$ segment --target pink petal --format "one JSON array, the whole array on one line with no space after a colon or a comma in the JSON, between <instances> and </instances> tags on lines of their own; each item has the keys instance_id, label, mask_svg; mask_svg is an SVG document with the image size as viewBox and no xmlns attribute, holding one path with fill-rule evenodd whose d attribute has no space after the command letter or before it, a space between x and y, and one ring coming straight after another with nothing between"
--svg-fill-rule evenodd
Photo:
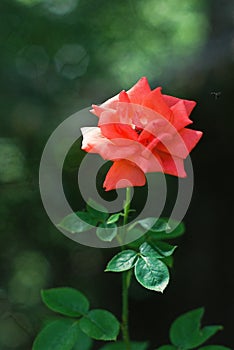
<instances>
[{"instance_id":1,"label":"pink petal","mask_svg":"<svg viewBox=\"0 0 234 350\"><path fill-rule=\"evenodd\" d=\"M98 144L102 144L109 143L109 142L110 141L103 137L103 136L99 127L82 127L81 130L83 137L83 139L81 149L86 151L87 152L95 153L97 152L92 152L93 147Z\"/></svg>"},{"instance_id":2,"label":"pink petal","mask_svg":"<svg viewBox=\"0 0 234 350\"><path fill-rule=\"evenodd\" d=\"M128 94L127 95L126 90L125 92L124 90L120 92L119 97L119 102L124 102L129 103L130 101Z\"/></svg>"},{"instance_id":3,"label":"pink petal","mask_svg":"<svg viewBox=\"0 0 234 350\"><path fill-rule=\"evenodd\" d=\"M98 117L100 117L103 112L106 111L106 108L103 108L102 105L98 106L99 105L94 105L93 103L92 107L93 108L89 111Z\"/></svg>"},{"instance_id":4,"label":"pink petal","mask_svg":"<svg viewBox=\"0 0 234 350\"><path fill-rule=\"evenodd\" d=\"M173 120L172 122L176 129L179 130L192 123L192 122L188 117L188 111L184 100L181 100L171 107L171 109L173 112ZM195 106L196 103L194 101L193 105Z\"/></svg>"},{"instance_id":5,"label":"pink petal","mask_svg":"<svg viewBox=\"0 0 234 350\"><path fill-rule=\"evenodd\" d=\"M163 94L163 98L165 102L168 106L169 107L171 107L180 101L181 101L181 99L173 96Z\"/></svg>"},{"instance_id":6,"label":"pink petal","mask_svg":"<svg viewBox=\"0 0 234 350\"><path fill-rule=\"evenodd\" d=\"M146 77L142 77L131 89L127 91L128 96L129 96L131 102L137 104L141 104L145 96L146 97L151 91L151 89L149 85L148 81Z\"/></svg>"},{"instance_id":7,"label":"pink petal","mask_svg":"<svg viewBox=\"0 0 234 350\"><path fill-rule=\"evenodd\" d=\"M134 163L138 165L144 173L155 172L163 172L163 168L161 162L161 160L158 154L157 153L147 149L148 148L145 148L141 155L135 158Z\"/></svg>"},{"instance_id":8,"label":"pink petal","mask_svg":"<svg viewBox=\"0 0 234 350\"><path fill-rule=\"evenodd\" d=\"M140 144L131 140L126 139L122 138L118 138L111 140L108 139L102 135L100 128L96 127L86 127L81 129L83 136L82 149L90 153L95 153L100 154L103 159L111 160L128 159L134 156L139 153Z\"/></svg>"},{"instance_id":9,"label":"pink petal","mask_svg":"<svg viewBox=\"0 0 234 350\"><path fill-rule=\"evenodd\" d=\"M161 87L158 87L149 93L144 99L142 103L145 106L155 111L160 114L165 118L169 120L170 120L171 116L172 116L172 112L165 102L161 93Z\"/></svg>"},{"instance_id":10,"label":"pink petal","mask_svg":"<svg viewBox=\"0 0 234 350\"><path fill-rule=\"evenodd\" d=\"M119 120L120 123L127 124L133 126L133 125L143 129L144 128L152 121L165 119L165 118L155 111L143 105L136 104L132 103L118 103L117 106L116 112L118 116Z\"/></svg>"},{"instance_id":11,"label":"pink petal","mask_svg":"<svg viewBox=\"0 0 234 350\"><path fill-rule=\"evenodd\" d=\"M185 159L196 145L200 139L202 135L202 132L185 128L174 134L170 138L166 138L156 146L157 150L170 154L177 157Z\"/></svg>"},{"instance_id":12,"label":"pink petal","mask_svg":"<svg viewBox=\"0 0 234 350\"><path fill-rule=\"evenodd\" d=\"M183 178L187 176L185 171L184 168L184 163L183 159L176 157L170 155L162 152L157 152L160 157L162 166L163 168L163 172L166 174L177 176Z\"/></svg>"},{"instance_id":13,"label":"pink petal","mask_svg":"<svg viewBox=\"0 0 234 350\"><path fill-rule=\"evenodd\" d=\"M182 99L172 96L166 95L163 94L163 98L166 103L169 106L167 107L171 107L178 103L178 102L183 101L188 114L187 115L188 117L195 106L196 104L196 102L195 101Z\"/></svg>"},{"instance_id":14,"label":"pink petal","mask_svg":"<svg viewBox=\"0 0 234 350\"><path fill-rule=\"evenodd\" d=\"M92 105L93 109L90 110L90 112L91 112L97 116L100 117L101 113L107 109L115 109L116 107L116 103L120 102L119 101L119 97L121 93L120 93L109 99L100 105Z\"/></svg>"},{"instance_id":15,"label":"pink petal","mask_svg":"<svg viewBox=\"0 0 234 350\"><path fill-rule=\"evenodd\" d=\"M138 135L136 133L132 128L131 126L122 124L117 124L111 123L113 124L105 124L100 126L102 134L109 139L124 138L124 139L137 140Z\"/></svg>"},{"instance_id":16,"label":"pink petal","mask_svg":"<svg viewBox=\"0 0 234 350\"><path fill-rule=\"evenodd\" d=\"M203 132L189 129L185 128L179 132L179 133L183 140L189 152L190 153L193 148L194 148L201 138L203 134Z\"/></svg>"},{"instance_id":17,"label":"pink petal","mask_svg":"<svg viewBox=\"0 0 234 350\"><path fill-rule=\"evenodd\" d=\"M102 134L109 139L120 138L125 138L135 140L137 140L138 136L132 126L131 121L127 115L127 119L123 114L124 113L118 113L117 111L111 110L107 110L103 112L102 112L100 116L98 125L101 129ZM123 107L127 105L127 106L130 104L126 103L121 103L119 104ZM124 119L124 122L122 122L122 119Z\"/></svg>"},{"instance_id":18,"label":"pink petal","mask_svg":"<svg viewBox=\"0 0 234 350\"><path fill-rule=\"evenodd\" d=\"M105 179L103 186L107 192L114 189L137 186L141 186L145 185L146 179L144 174L140 168L139 168L134 164L127 160L118 160L120 161L115 161L114 163L108 172Z\"/></svg>"},{"instance_id":19,"label":"pink petal","mask_svg":"<svg viewBox=\"0 0 234 350\"><path fill-rule=\"evenodd\" d=\"M103 159L115 161L124 160L129 161L133 164L140 168L142 172L146 172L161 171L160 161L158 155L153 153L145 147L139 143L135 141L126 139L116 139L110 140L104 137L101 132L100 128L96 127L86 127L81 129L83 136L82 149L90 153L96 153L100 155Z\"/></svg>"},{"instance_id":20,"label":"pink petal","mask_svg":"<svg viewBox=\"0 0 234 350\"><path fill-rule=\"evenodd\" d=\"M172 134L176 132L176 130L167 119L164 118L159 115L159 117L158 118L156 114L156 118L148 122L145 128L144 128L139 136L138 141L143 143L144 145L146 140L147 144L148 143L152 141L153 139L158 138L163 134L164 136L165 132L171 132Z\"/></svg>"}]
</instances>

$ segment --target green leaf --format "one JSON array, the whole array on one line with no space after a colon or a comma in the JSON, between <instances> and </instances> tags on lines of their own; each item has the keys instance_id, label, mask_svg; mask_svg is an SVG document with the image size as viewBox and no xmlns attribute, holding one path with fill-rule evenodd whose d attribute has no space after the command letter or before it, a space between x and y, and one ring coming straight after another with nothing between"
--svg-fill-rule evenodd
<instances>
[{"instance_id":1,"label":"green leaf","mask_svg":"<svg viewBox=\"0 0 234 350\"><path fill-rule=\"evenodd\" d=\"M143 286L148 289L156 291L161 292L165 289L169 281L169 272L167 266L163 262L158 259L157 255L150 254L149 256L143 256L139 257L136 263L135 268L135 275L138 282Z\"/></svg>"},{"instance_id":2,"label":"green leaf","mask_svg":"<svg viewBox=\"0 0 234 350\"><path fill-rule=\"evenodd\" d=\"M198 346L202 344L216 333L217 331L222 329L222 326L208 326L201 329L200 326L201 319L204 313L204 308L199 308L186 313L178 317L173 323L170 329L170 339L173 344L178 347L185 349L191 349Z\"/></svg>"},{"instance_id":3,"label":"green leaf","mask_svg":"<svg viewBox=\"0 0 234 350\"><path fill-rule=\"evenodd\" d=\"M159 348L156 349L158 350L177 350L177 348L175 346L171 345L164 345Z\"/></svg>"},{"instance_id":4,"label":"green leaf","mask_svg":"<svg viewBox=\"0 0 234 350\"><path fill-rule=\"evenodd\" d=\"M95 218L99 223L99 221L103 222L108 218L109 214L107 209L103 206L99 204L92 199L90 198L88 201L86 206L88 213L90 213L94 219Z\"/></svg>"},{"instance_id":5,"label":"green leaf","mask_svg":"<svg viewBox=\"0 0 234 350\"><path fill-rule=\"evenodd\" d=\"M108 264L106 270L104 271L120 272L128 270L132 268L135 265L137 254L138 253L132 250L124 250L113 257Z\"/></svg>"},{"instance_id":6,"label":"green leaf","mask_svg":"<svg viewBox=\"0 0 234 350\"><path fill-rule=\"evenodd\" d=\"M117 342L105 345L105 346L98 350L124 350L125 348L125 346L124 342L120 341L118 342ZM131 350L147 350L148 344L147 342L131 342Z\"/></svg>"},{"instance_id":7,"label":"green leaf","mask_svg":"<svg viewBox=\"0 0 234 350\"><path fill-rule=\"evenodd\" d=\"M75 322L69 319L60 319L62 320L57 320L50 323L45 326L37 336L33 344L32 350L72 350L77 340L79 333L79 329L77 321Z\"/></svg>"},{"instance_id":8,"label":"green leaf","mask_svg":"<svg viewBox=\"0 0 234 350\"><path fill-rule=\"evenodd\" d=\"M224 346L218 345L210 345L197 349L200 350L231 350L233 349Z\"/></svg>"},{"instance_id":9,"label":"green leaf","mask_svg":"<svg viewBox=\"0 0 234 350\"><path fill-rule=\"evenodd\" d=\"M163 257L159 252L154 250L152 246L151 248L151 245L146 242L144 242L140 247L140 252L142 255L147 256L153 255L154 257L161 258Z\"/></svg>"},{"instance_id":10,"label":"green leaf","mask_svg":"<svg viewBox=\"0 0 234 350\"><path fill-rule=\"evenodd\" d=\"M116 236L118 232L118 228L117 228L116 224L109 224L103 223L99 225L96 231L96 233L99 239L100 239L103 241L111 242Z\"/></svg>"},{"instance_id":11,"label":"green leaf","mask_svg":"<svg viewBox=\"0 0 234 350\"><path fill-rule=\"evenodd\" d=\"M155 232L161 232L170 229L170 227L167 222L167 219L151 217L150 217L134 222L129 228L130 231L134 226L138 224L142 226L145 230Z\"/></svg>"},{"instance_id":12,"label":"green leaf","mask_svg":"<svg viewBox=\"0 0 234 350\"><path fill-rule=\"evenodd\" d=\"M82 332L80 328L78 328L78 335L77 340L74 347L73 346L72 350L90 350L93 344L93 340L85 334Z\"/></svg>"},{"instance_id":13,"label":"green leaf","mask_svg":"<svg viewBox=\"0 0 234 350\"><path fill-rule=\"evenodd\" d=\"M111 224L117 222L119 220L120 216L124 216L125 215L121 212L119 213L117 213L110 216L107 221L107 224Z\"/></svg>"},{"instance_id":14,"label":"green leaf","mask_svg":"<svg viewBox=\"0 0 234 350\"><path fill-rule=\"evenodd\" d=\"M89 302L85 296L79 291L75 289L66 287L60 288L55 288L47 290L43 290L41 293L42 299L46 306L53 311L57 312L64 315L72 317L78 317L83 315L87 313L89 309Z\"/></svg>"},{"instance_id":15,"label":"green leaf","mask_svg":"<svg viewBox=\"0 0 234 350\"><path fill-rule=\"evenodd\" d=\"M77 213L73 213L66 216L57 226L73 234L78 233L84 232L91 229L95 226L97 225L97 221L89 214L85 212L82 212L78 211Z\"/></svg>"},{"instance_id":16,"label":"green leaf","mask_svg":"<svg viewBox=\"0 0 234 350\"><path fill-rule=\"evenodd\" d=\"M172 255L177 247L169 244L165 242L159 241L155 242L150 242L152 248L164 257L168 257Z\"/></svg>"},{"instance_id":17,"label":"green leaf","mask_svg":"<svg viewBox=\"0 0 234 350\"><path fill-rule=\"evenodd\" d=\"M150 229L150 231L155 232L161 232L169 230L171 228L169 224L168 223L168 219L164 218L158 218L157 220Z\"/></svg>"},{"instance_id":18,"label":"green leaf","mask_svg":"<svg viewBox=\"0 0 234 350\"><path fill-rule=\"evenodd\" d=\"M148 234L149 234L149 237L154 239L157 240L173 239L178 237L184 234L185 231L185 227L183 222L180 222L176 227L175 229L170 232L157 232L150 230ZM173 219L174 225L172 226L176 225L176 221L174 220Z\"/></svg>"},{"instance_id":19,"label":"green leaf","mask_svg":"<svg viewBox=\"0 0 234 350\"><path fill-rule=\"evenodd\" d=\"M109 311L97 309L95 310L91 310L86 316L81 319L79 324L82 331L90 337L94 339L101 340L116 340L117 337L119 332L119 323L115 316L111 313Z\"/></svg>"}]
</instances>

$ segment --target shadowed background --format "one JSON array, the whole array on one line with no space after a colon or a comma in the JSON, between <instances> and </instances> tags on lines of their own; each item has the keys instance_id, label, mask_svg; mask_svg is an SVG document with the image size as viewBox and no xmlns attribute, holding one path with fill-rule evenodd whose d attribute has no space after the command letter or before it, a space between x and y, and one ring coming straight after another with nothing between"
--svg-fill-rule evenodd
<instances>
[{"instance_id":1,"label":"shadowed background","mask_svg":"<svg viewBox=\"0 0 234 350\"><path fill-rule=\"evenodd\" d=\"M30 349L33 340L45 319L51 315L40 302L40 289L67 285L77 288L87 294L94 307L105 307L120 316L120 275L104 274L105 263L113 256L114 250L97 249L81 246L62 235L50 222L41 203L38 184L38 170L42 151L48 138L58 124L72 114L94 103L99 104L123 89L128 89L142 76L147 76L152 87L162 86L165 93L188 99L196 100L198 104L192 115L195 129L204 131L204 137L192 154L195 177L195 187L192 201L185 220L187 234L174 242L180 246L176 252L174 267L171 272L171 282L163 295L147 291L133 283L130 293L130 333L134 340L150 340L153 348L168 343L168 326L176 316L193 308L205 305L206 311L204 322L208 324L224 324L224 330L215 336L213 343L234 346L233 335L234 293L233 262L233 174L232 170L233 152L233 70L234 43L233 39L234 5L228 0L199 1L195 0L164 1L144 0L113 1L55 0L0 0L1 88L0 169L0 350ZM77 146L66 160L64 172L64 185L66 193L74 208L81 209L84 204L80 199L75 178L77 171L76 166L81 155ZM101 346L97 341L95 349Z\"/></svg>"}]
</instances>

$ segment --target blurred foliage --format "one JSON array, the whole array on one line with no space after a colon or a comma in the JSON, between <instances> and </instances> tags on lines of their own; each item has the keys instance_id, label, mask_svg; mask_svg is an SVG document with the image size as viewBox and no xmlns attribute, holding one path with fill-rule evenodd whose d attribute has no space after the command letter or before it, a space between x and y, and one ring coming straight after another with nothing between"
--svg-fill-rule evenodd
<instances>
[{"instance_id":1,"label":"blurred foliage","mask_svg":"<svg viewBox=\"0 0 234 350\"><path fill-rule=\"evenodd\" d=\"M133 0L121 1L91 0L0 0L1 94L0 161L0 264L0 350L31 349L32 340L46 318L52 318L40 302L40 289L68 285L85 291L94 306L108 308L119 316L120 286L116 276L104 275L103 271L107 261L113 256L113 252L80 246L63 236L50 222L41 203L38 185L38 170L42 151L48 137L58 124L71 114L93 103L99 103L123 89L127 89L143 75L148 77L152 87L162 84L165 93L198 100L200 105L195 113L196 129L206 130L208 134L199 149L194 152L194 168L203 170L196 182L195 194L192 204L192 213L188 215L188 226L190 233L179 253L175 271L174 280L163 298L148 293L133 284L131 291L131 336L137 340L150 339L155 346L167 341L167 328L174 316L187 309L208 303L210 317L225 325L225 330L218 340L227 342L232 339L231 319L234 309L230 305L234 287L230 277L233 273L232 251L219 235L223 231L231 240L229 223L230 209L233 205L232 200L226 200L230 195L229 184L233 182L230 171L223 171L233 157L233 148L228 142L232 141L233 120L230 116L233 93L233 5L231 1L187 0ZM73 206L80 210L84 204L76 189L76 169L74 157L79 161L83 156L76 147L67 162L65 172L65 188ZM167 310L168 319L160 319L162 332L155 339L154 328L145 330L140 321L149 315L149 308L158 313ZM174 191L174 179L168 178L169 187ZM217 98L210 93L221 91L221 95ZM206 210L208 219L204 222L203 215ZM216 259L221 256L224 266ZM220 286L220 274L224 280Z\"/></svg>"}]
</instances>

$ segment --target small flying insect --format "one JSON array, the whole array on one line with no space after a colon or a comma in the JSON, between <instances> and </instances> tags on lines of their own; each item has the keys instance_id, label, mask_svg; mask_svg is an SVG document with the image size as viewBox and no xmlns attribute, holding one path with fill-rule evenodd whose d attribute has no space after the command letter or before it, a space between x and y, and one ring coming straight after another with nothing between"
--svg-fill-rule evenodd
<instances>
[{"instance_id":1,"label":"small flying insect","mask_svg":"<svg viewBox=\"0 0 234 350\"><path fill-rule=\"evenodd\" d=\"M209 93L213 96L214 96L215 100L216 100L221 96L221 92L220 91L218 92L213 92Z\"/></svg>"}]
</instances>

